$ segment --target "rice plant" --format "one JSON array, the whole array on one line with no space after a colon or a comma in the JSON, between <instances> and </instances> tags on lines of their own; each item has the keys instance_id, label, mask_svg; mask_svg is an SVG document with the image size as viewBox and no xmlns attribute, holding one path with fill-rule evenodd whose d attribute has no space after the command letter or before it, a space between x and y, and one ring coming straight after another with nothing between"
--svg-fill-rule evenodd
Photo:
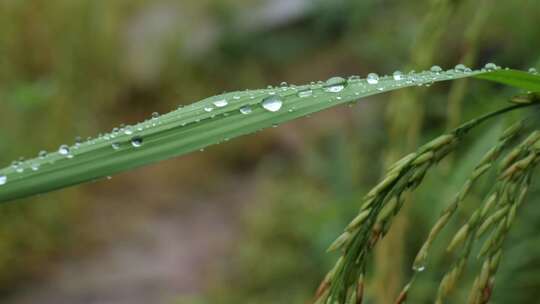
<instances>
[{"instance_id":1,"label":"rice plant","mask_svg":"<svg viewBox=\"0 0 540 304\"><path fill-rule=\"evenodd\" d=\"M398 71L384 77L371 72L365 79L355 76L347 78L337 77L304 85L291 85L284 83L275 87L234 92L213 96L163 115L155 113L146 121L132 125L121 125L111 131L85 141L78 140L72 145L63 144L54 152L41 151L36 158L16 161L0 171L0 202L5 202L97 179L165 159L203 149L209 146L309 115L334 106L353 103L364 97L413 86L429 86L433 83L471 77L492 81L519 88L530 92L511 99L512 105L472 120L422 146L393 165L383 180L363 198L360 211L328 250L340 250L342 255L320 285L315 298L316 303L362 303L364 279L369 253L391 228L393 218L404 204L404 196L418 187L433 166L459 147L464 137L480 124L509 112L539 106L540 100L540 76L533 70L525 72L501 68L490 62L482 69L472 70L461 63L446 71L435 65L429 71L404 73ZM479 256L485 263L471 290L470 303L488 303L494 284L494 278L502 255L503 243L531 182L533 170L540 160L540 133L532 118L515 124L502 134L498 143L480 161L463 187L437 221L420 250L413 267L417 272L397 297L396 304L404 302L416 276L424 270L431 244L458 209L476 180L496 165L497 161L510 147L515 146L500 163L497 180L483 207L479 207L450 243L449 250L463 249L461 254L441 282L437 298L438 304L448 297L465 268L473 247L488 232L492 233L483 243ZM526 134L530 134L520 144L515 143Z\"/></svg>"}]
</instances>

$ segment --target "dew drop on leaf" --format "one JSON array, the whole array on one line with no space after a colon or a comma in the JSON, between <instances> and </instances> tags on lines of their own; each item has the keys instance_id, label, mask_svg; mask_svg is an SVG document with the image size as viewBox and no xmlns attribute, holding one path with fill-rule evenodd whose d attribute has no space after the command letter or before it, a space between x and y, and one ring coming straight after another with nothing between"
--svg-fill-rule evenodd
<instances>
[{"instance_id":1,"label":"dew drop on leaf","mask_svg":"<svg viewBox=\"0 0 540 304\"><path fill-rule=\"evenodd\" d=\"M536 68L532 67L528 69L528 72L532 74L538 74L538 72Z\"/></svg>"},{"instance_id":2,"label":"dew drop on leaf","mask_svg":"<svg viewBox=\"0 0 540 304\"><path fill-rule=\"evenodd\" d=\"M378 84L379 80L379 76L375 73L368 73L366 81L367 79L368 84L375 85L373 84Z\"/></svg>"},{"instance_id":3,"label":"dew drop on leaf","mask_svg":"<svg viewBox=\"0 0 540 304\"><path fill-rule=\"evenodd\" d=\"M397 81L398 81L403 79L403 75L401 71L395 71L393 74L393 79Z\"/></svg>"},{"instance_id":4,"label":"dew drop on leaf","mask_svg":"<svg viewBox=\"0 0 540 304\"><path fill-rule=\"evenodd\" d=\"M214 101L213 104L217 107L219 108L224 107L228 105L228 103L226 99L222 99L220 100Z\"/></svg>"},{"instance_id":5,"label":"dew drop on leaf","mask_svg":"<svg viewBox=\"0 0 540 304\"><path fill-rule=\"evenodd\" d=\"M325 84L325 90L326 92L337 93L342 91L345 87L346 82L347 82L344 78L340 77L333 77L329 79L328 79Z\"/></svg>"},{"instance_id":6,"label":"dew drop on leaf","mask_svg":"<svg viewBox=\"0 0 540 304\"><path fill-rule=\"evenodd\" d=\"M313 95L313 91L311 89L308 89L300 91L297 93L298 97L303 98L308 97Z\"/></svg>"},{"instance_id":7,"label":"dew drop on leaf","mask_svg":"<svg viewBox=\"0 0 540 304\"><path fill-rule=\"evenodd\" d=\"M143 141L142 137L136 136L131 139L131 142L132 146L137 148L142 146L143 142Z\"/></svg>"},{"instance_id":8,"label":"dew drop on leaf","mask_svg":"<svg viewBox=\"0 0 540 304\"><path fill-rule=\"evenodd\" d=\"M280 110L283 104L283 103L282 99L278 96L272 96L265 98L262 102L262 107L266 110L272 112L276 112Z\"/></svg>"},{"instance_id":9,"label":"dew drop on leaf","mask_svg":"<svg viewBox=\"0 0 540 304\"><path fill-rule=\"evenodd\" d=\"M485 64L484 68L488 71L493 71L498 69L498 66L495 64L490 62L490 63Z\"/></svg>"},{"instance_id":10,"label":"dew drop on leaf","mask_svg":"<svg viewBox=\"0 0 540 304\"><path fill-rule=\"evenodd\" d=\"M0 175L0 186L5 185L7 182L7 177L4 175Z\"/></svg>"},{"instance_id":11,"label":"dew drop on leaf","mask_svg":"<svg viewBox=\"0 0 540 304\"><path fill-rule=\"evenodd\" d=\"M436 65L435 65L431 67L430 70L432 72L438 74L442 72L442 68L440 66Z\"/></svg>"},{"instance_id":12,"label":"dew drop on leaf","mask_svg":"<svg viewBox=\"0 0 540 304\"><path fill-rule=\"evenodd\" d=\"M204 110L205 112L209 112L213 111L213 108L209 106L205 107Z\"/></svg>"},{"instance_id":13,"label":"dew drop on leaf","mask_svg":"<svg viewBox=\"0 0 540 304\"><path fill-rule=\"evenodd\" d=\"M65 156L69 155L70 151L69 147L66 145L61 145L58 150L58 153Z\"/></svg>"},{"instance_id":14,"label":"dew drop on leaf","mask_svg":"<svg viewBox=\"0 0 540 304\"><path fill-rule=\"evenodd\" d=\"M241 110L239 110L241 114L245 114L246 115L251 113L252 111L251 107L249 106L244 106L239 109Z\"/></svg>"}]
</instances>

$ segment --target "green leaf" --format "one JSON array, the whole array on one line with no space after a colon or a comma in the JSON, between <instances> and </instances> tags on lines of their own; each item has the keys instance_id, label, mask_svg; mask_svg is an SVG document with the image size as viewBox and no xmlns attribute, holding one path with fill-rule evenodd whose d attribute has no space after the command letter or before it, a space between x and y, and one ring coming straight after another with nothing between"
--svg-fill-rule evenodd
<instances>
[{"instance_id":1,"label":"green leaf","mask_svg":"<svg viewBox=\"0 0 540 304\"><path fill-rule=\"evenodd\" d=\"M89 181L100 179L110 175L201 149L239 136L248 134L342 104L354 102L364 97L413 86L429 85L435 82L451 80L473 76L529 89L538 84L538 76L521 72L500 70L488 72L483 70L470 72L449 70L445 72L429 72L411 73L399 76L384 76L376 81L352 77L347 80L337 77L314 84L232 92L208 98L193 104L135 125L122 128L82 143L73 145L62 151L18 163L0 170L0 202L6 201L46 192Z\"/></svg>"},{"instance_id":2,"label":"green leaf","mask_svg":"<svg viewBox=\"0 0 540 304\"><path fill-rule=\"evenodd\" d=\"M504 69L502 70L497 70L496 72L479 74L474 77L481 79L488 80L499 83L523 89L534 92L540 91L540 75L536 73L533 73L516 70L509 69L509 70Z\"/></svg>"}]
</instances>

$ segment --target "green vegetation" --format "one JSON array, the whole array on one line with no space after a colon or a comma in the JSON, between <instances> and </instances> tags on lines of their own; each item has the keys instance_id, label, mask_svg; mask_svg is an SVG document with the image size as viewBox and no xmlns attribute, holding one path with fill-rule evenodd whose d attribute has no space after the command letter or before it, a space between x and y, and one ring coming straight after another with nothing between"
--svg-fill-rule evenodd
<instances>
[{"instance_id":1,"label":"green vegetation","mask_svg":"<svg viewBox=\"0 0 540 304\"><path fill-rule=\"evenodd\" d=\"M90 294L106 302L142 300L155 303L310 303L323 280L319 301L358 297L357 286L363 286L363 303L392 303L406 299L408 303L483 303L535 303L540 293L538 236L540 209L534 203L539 197L536 163L537 106L539 83L533 67L539 68L540 5L537 1L499 2L465 0L389 1L319 0L261 1L231 0L172 1L164 0L73 0L25 1L9 0L0 2L0 168L0 244L0 302L84 303ZM517 69L455 74L468 79L445 79L433 64L452 70L457 63L483 68L487 62ZM406 76L430 75L442 81L432 85L428 78L395 91L392 72L398 68ZM380 181L393 179L391 165L409 153L417 153L410 162L404 161L396 183L369 190ZM464 133L463 123L507 108L512 110L492 117ZM123 276L123 285L95 273L101 267ZM340 238L333 253L324 252L355 217L354 228ZM76 273L87 280L70 280L67 288L57 273ZM376 194L377 203L359 212L367 193ZM276 113L264 108L264 99L274 104L280 98L282 106ZM364 77L375 71L382 77L371 86ZM345 76L312 85L296 85L337 75ZM382 226L376 245L364 241ZM433 138L452 139L448 145L434 147ZM196 216L211 204L210 217ZM338 276L327 275L338 260ZM176 276L163 279L162 274L173 268ZM360 252L362 267L351 263ZM144 270L153 272L151 277L138 277ZM311 96L297 96L310 87ZM164 249L171 255L150 255ZM168 113L153 119L152 112ZM326 91L344 84L339 92Z\"/></svg>"}]
</instances>

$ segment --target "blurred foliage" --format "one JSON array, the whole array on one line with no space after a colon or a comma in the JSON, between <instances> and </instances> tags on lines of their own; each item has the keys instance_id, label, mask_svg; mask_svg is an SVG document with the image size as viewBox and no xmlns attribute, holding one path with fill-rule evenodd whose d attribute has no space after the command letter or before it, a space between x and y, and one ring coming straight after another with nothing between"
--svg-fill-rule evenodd
<instances>
[{"instance_id":1,"label":"blurred foliage","mask_svg":"<svg viewBox=\"0 0 540 304\"><path fill-rule=\"evenodd\" d=\"M325 79L333 75L364 74L371 70L383 74L408 66L412 49L425 29L421 20L429 13L427 1L324 1L200 0L196 1L102 0L0 0L0 160L4 165L21 156L33 156L41 149L55 149L68 138L92 136L123 121L129 123L141 120L154 111L161 112L225 90L260 87L285 81L291 83ZM324 253L326 247L356 212L361 195L376 181L383 163L382 147L389 147L384 122L385 97L375 97L375 101L316 115L318 119L306 119L208 150L193 166L199 170L176 170L174 177L189 186L195 174L208 183L219 183L219 179L243 174L256 176L255 200L248 202L243 214L242 228L219 275L211 279L204 299L222 303L303 303L310 299L316 286L336 257ZM0 215L0 289L5 291L24 284L26 277L46 270L50 261L84 242L79 226L91 204L100 204L92 194L93 184L1 206ZM497 1L486 8L489 16L477 33L475 66L491 61L516 68L539 67L540 2L530 1ZM540 195L540 191L533 191L512 235L495 290L495 303L533 303L538 296L540 281L537 272L539 243L536 220L540 208L532 204ZM406 230L403 273L410 273L410 263L433 221L460 183L486 143L493 135L488 126L462 150L449 169L432 174L412 203L408 217L414 221ZM432 63L447 67L454 66L469 50L463 35L475 13L477 1L457 1L451 20L433 25L443 34ZM427 89L423 95L425 116L421 134L421 143L442 132L447 124L446 103L450 87L446 84ZM472 81L464 95L463 119L497 108L514 91ZM441 249L413 289L414 303L428 303L443 272L446 260ZM163 164L151 178L164 182L172 177ZM113 193L120 185L113 183L99 189ZM368 294L384 282L370 282ZM181 166L182 160L168 164Z\"/></svg>"}]
</instances>

